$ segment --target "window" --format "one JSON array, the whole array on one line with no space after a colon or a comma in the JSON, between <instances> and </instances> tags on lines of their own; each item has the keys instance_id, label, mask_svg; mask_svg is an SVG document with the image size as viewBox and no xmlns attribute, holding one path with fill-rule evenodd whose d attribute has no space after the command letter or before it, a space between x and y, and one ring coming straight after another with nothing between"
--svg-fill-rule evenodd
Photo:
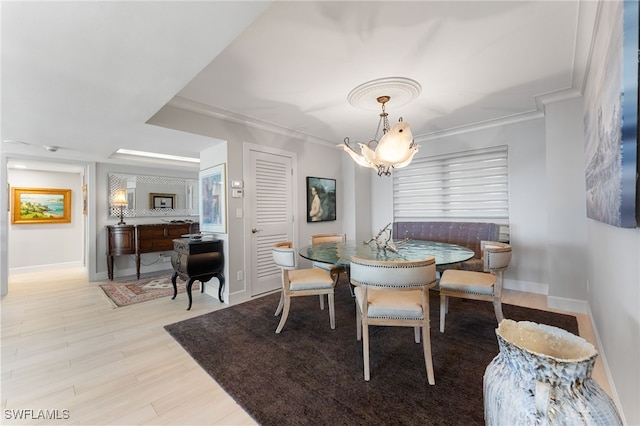
<instances>
[{"instance_id":1,"label":"window","mask_svg":"<svg viewBox=\"0 0 640 426\"><path fill-rule=\"evenodd\" d=\"M394 200L394 221L464 221L491 222L508 226L509 216L508 183L508 154L507 145L488 148L413 159L409 166L394 171L393 176Z\"/></svg>"}]
</instances>

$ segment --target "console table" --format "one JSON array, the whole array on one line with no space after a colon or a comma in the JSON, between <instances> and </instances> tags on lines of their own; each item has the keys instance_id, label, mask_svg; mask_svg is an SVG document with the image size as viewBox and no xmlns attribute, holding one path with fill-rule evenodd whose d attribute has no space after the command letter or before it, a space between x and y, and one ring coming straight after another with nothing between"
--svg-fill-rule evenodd
<instances>
[{"instance_id":1,"label":"console table","mask_svg":"<svg viewBox=\"0 0 640 426\"><path fill-rule=\"evenodd\" d=\"M219 281L219 289L218 294L220 302L223 302L222 293L225 281L223 273L224 267L224 261L223 244L222 240L194 240L184 238L173 240L174 251L170 260L175 271L172 277L172 281L174 292L172 299L175 299L177 295L177 285L176 280L178 276L187 282L186 286L189 303L187 310L190 310L192 305L192 296L191 291L194 281L201 281L201 292L204 292L204 284L209 281L212 277L216 277Z\"/></svg>"},{"instance_id":2,"label":"console table","mask_svg":"<svg viewBox=\"0 0 640 426\"><path fill-rule=\"evenodd\" d=\"M136 275L139 280L140 276L140 258L141 254L146 253L168 251L173 250L173 240L185 234L190 234L199 232L199 223L195 222L181 223L144 224L134 225L107 225L107 260L108 276L109 280L113 280L114 257L122 255L135 255L136 267Z\"/></svg>"}]
</instances>

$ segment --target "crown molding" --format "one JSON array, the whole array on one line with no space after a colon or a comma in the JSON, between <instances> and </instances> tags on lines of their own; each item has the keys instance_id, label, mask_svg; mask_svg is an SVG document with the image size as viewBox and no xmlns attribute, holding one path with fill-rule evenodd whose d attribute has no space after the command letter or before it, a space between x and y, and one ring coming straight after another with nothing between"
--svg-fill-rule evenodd
<instances>
[{"instance_id":1,"label":"crown molding","mask_svg":"<svg viewBox=\"0 0 640 426\"><path fill-rule=\"evenodd\" d=\"M581 91L571 88L539 95L534 98L536 109L530 111L480 122L472 123L454 128L444 129L420 135L414 135L414 139L418 143L450 136L533 120L545 117L545 106L554 103L574 99L582 96ZM219 108L207 105L181 97L175 96L167 105L184 110L270 132L293 138L334 148L338 145L334 142L319 138L278 125L238 114Z\"/></svg>"},{"instance_id":2,"label":"crown molding","mask_svg":"<svg viewBox=\"0 0 640 426\"><path fill-rule=\"evenodd\" d=\"M521 113L480 122L472 123L454 128L440 130L435 132L419 135L414 135L414 138L417 143L470 132L501 126L543 118L545 115L545 107L549 104L574 99L583 96L581 92L571 88L558 91L542 94L535 97L536 109Z\"/></svg>"},{"instance_id":3,"label":"crown molding","mask_svg":"<svg viewBox=\"0 0 640 426\"><path fill-rule=\"evenodd\" d=\"M320 138L268 122L228 111L220 108L207 105L180 96L176 96L168 102L167 105L183 110L207 116L261 130L266 131L307 142L314 143L334 148L337 146L336 142Z\"/></svg>"},{"instance_id":4,"label":"crown molding","mask_svg":"<svg viewBox=\"0 0 640 426\"><path fill-rule=\"evenodd\" d=\"M414 140L418 143L450 136L467 133L510 124L538 119L544 117L543 112L536 110L510 116L479 122L453 128L441 130L421 135L414 135Z\"/></svg>"}]
</instances>

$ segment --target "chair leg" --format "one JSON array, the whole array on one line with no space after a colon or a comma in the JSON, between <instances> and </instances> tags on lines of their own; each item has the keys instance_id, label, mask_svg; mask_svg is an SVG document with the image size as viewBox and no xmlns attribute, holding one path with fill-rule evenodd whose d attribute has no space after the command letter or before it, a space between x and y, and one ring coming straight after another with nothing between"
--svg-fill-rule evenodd
<instances>
[{"instance_id":1,"label":"chair leg","mask_svg":"<svg viewBox=\"0 0 640 426\"><path fill-rule=\"evenodd\" d=\"M430 336L430 327L425 326L422 327L423 341L423 348L424 354L427 373L428 381L430 385L435 385L434 371L433 368L431 347Z\"/></svg>"},{"instance_id":2,"label":"chair leg","mask_svg":"<svg viewBox=\"0 0 640 426\"><path fill-rule=\"evenodd\" d=\"M332 280L333 278L334 286L337 285L338 279L339 281L340 272L332 272L331 275Z\"/></svg>"},{"instance_id":3,"label":"chair leg","mask_svg":"<svg viewBox=\"0 0 640 426\"><path fill-rule=\"evenodd\" d=\"M357 337L357 341L360 341L362 338L362 315L360 311L360 309L356 301L356 326L357 328L356 333Z\"/></svg>"},{"instance_id":4,"label":"chair leg","mask_svg":"<svg viewBox=\"0 0 640 426\"><path fill-rule=\"evenodd\" d=\"M363 351L364 373L364 377L365 381L369 381L370 379L369 352L369 335L368 324L363 323L362 329L363 339L362 337L363 345Z\"/></svg>"},{"instance_id":5,"label":"chair leg","mask_svg":"<svg viewBox=\"0 0 640 426\"><path fill-rule=\"evenodd\" d=\"M414 337L415 343L420 343L420 338L421 340L420 333L421 333L420 331L421 327L414 327Z\"/></svg>"},{"instance_id":6,"label":"chair leg","mask_svg":"<svg viewBox=\"0 0 640 426\"><path fill-rule=\"evenodd\" d=\"M274 316L278 316L281 312L283 307L284 299L284 289L281 293L281 297L277 308L275 313Z\"/></svg>"},{"instance_id":7,"label":"chair leg","mask_svg":"<svg viewBox=\"0 0 640 426\"><path fill-rule=\"evenodd\" d=\"M328 303L329 307L330 323L331 329L335 329L335 316L334 299L334 295L335 294L332 293L328 294Z\"/></svg>"},{"instance_id":8,"label":"chair leg","mask_svg":"<svg viewBox=\"0 0 640 426\"><path fill-rule=\"evenodd\" d=\"M320 305L320 309L323 310L324 310L324 295L319 295Z\"/></svg>"},{"instance_id":9,"label":"chair leg","mask_svg":"<svg viewBox=\"0 0 640 426\"><path fill-rule=\"evenodd\" d=\"M440 332L444 334L445 324L445 317L447 312L448 306L448 296L441 295L440 298Z\"/></svg>"},{"instance_id":10,"label":"chair leg","mask_svg":"<svg viewBox=\"0 0 640 426\"><path fill-rule=\"evenodd\" d=\"M290 297L284 297L284 306L282 314L281 319L276 330L276 334L279 334L283 328L286 322L289 313L290 307Z\"/></svg>"},{"instance_id":11,"label":"chair leg","mask_svg":"<svg viewBox=\"0 0 640 426\"><path fill-rule=\"evenodd\" d=\"M504 318L501 305L501 300L498 298L493 300L494 309L498 325Z\"/></svg>"}]
</instances>

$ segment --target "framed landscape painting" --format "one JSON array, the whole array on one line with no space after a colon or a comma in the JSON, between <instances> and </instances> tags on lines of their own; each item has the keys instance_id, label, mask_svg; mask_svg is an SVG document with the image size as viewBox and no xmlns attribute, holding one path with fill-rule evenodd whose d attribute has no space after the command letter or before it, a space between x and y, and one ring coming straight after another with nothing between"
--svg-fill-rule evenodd
<instances>
[{"instance_id":1,"label":"framed landscape painting","mask_svg":"<svg viewBox=\"0 0 640 426\"><path fill-rule=\"evenodd\" d=\"M307 193L307 222L311 222L336 221L336 180L326 178L306 177Z\"/></svg>"},{"instance_id":2,"label":"framed landscape painting","mask_svg":"<svg viewBox=\"0 0 640 426\"><path fill-rule=\"evenodd\" d=\"M12 188L13 197L11 223L14 224L38 224L67 223L71 223L71 189L24 188Z\"/></svg>"},{"instance_id":3,"label":"framed landscape painting","mask_svg":"<svg viewBox=\"0 0 640 426\"><path fill-rule=\"evenodd\" d=\"M221 233L226 233L226 188L225 163L200 171L200 189L201 193L200 214L200 230Z\"/></svg>"}]
</instances>

